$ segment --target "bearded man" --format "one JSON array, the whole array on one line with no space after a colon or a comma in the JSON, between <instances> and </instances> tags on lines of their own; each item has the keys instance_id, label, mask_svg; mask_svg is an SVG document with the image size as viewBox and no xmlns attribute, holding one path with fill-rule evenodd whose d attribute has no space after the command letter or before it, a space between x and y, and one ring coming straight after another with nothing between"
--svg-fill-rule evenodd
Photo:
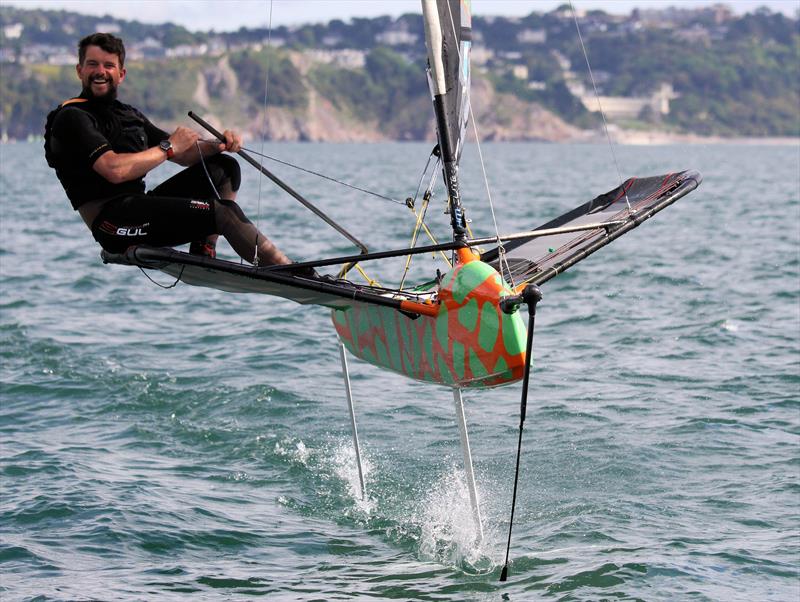
<instances>
[{"instance_id":1,"label":"bearded man","mask_svg":"<svg viewBox=\"0 0 800 602\"><path fill-rule=\"evenodd\" d=\"M122 40L108 33L93 33L80 41L76 71L83 87L80 95L63 103L48 115L45 131L45 148L48 164L53 167L74 209L78 211L98 243L108 252L121 253L133 245L174 246L190 243L190 252L214 257L216 237L221 234L244 260L262 265L292 263L247 218L235 201L241 178L239 165L235 158L221 153L240 151L242 140L238 133L226 129L223 143L202 141L197 133L185 127L179 127L170 135L153 124L138 110L117 100L118 88L126 79L125 48ZM167 160L188 167L146 193L144 176Z\"/></svg>"}]
</instances>

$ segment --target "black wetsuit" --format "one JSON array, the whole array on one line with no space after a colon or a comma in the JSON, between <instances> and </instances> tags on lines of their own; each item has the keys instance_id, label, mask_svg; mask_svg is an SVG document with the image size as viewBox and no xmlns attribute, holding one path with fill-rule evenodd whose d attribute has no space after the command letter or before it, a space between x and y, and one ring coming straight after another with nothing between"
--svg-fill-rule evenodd
<instances>
[{"instance_id":1,"label":"black wetsuit","mask_svg":"<svg viewBox=\"0 0 800 602\"><path fill-rule=\"evenodd\" d=\"M89 201L106 200L91 228L93 236L104 249L111 252L121 252L132 245L174 246L202 240L207 236L218 232L215 217L216 192L228 181L235 192L241 182L238 162L228 155L215 155L205 159L205 168L201 162L182 171L147 193L143 177L114 185L93 169L94 162L106 152L129 153L139 152L157 145L170 135L154 125L139 111L116 100L109 102L79 98L63 103L48 116L45 134L45 147L48 164L54 168L75 210Z\"/></svg>"}]
</instances>

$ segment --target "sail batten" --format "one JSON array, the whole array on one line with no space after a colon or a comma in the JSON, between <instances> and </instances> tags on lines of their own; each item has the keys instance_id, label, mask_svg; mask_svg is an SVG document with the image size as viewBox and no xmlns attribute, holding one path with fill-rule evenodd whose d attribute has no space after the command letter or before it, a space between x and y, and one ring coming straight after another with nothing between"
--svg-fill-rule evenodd
<instances>
[{"instance_id":1,"label":"sail batten","mask_svg":"<svg viewBox=\"0 0 800 602\"><path fill-rule=\"evenodd\" d=\"M680 172L641 178L631 178L618 187L587 202L539 227L533 231L561 230L556 235L539 237L526 240L521 239L504 244L503 248L513 281L542 284L571 267L664 209L696 188L702 182L702 177L697 171L690 170ZM500 253L498 247L483 254L482 260L499 270ZM597 228L579 229L587 225L598 224Z\"/></svg>"}]
</instances>

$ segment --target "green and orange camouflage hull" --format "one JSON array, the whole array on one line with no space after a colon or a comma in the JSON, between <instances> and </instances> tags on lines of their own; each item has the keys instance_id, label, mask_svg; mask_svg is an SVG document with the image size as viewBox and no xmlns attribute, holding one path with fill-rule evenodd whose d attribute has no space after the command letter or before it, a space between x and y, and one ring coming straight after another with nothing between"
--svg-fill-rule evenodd
<instances>
[{"instance_id":1,"label":"green and orange camouflage hull","mask_svg":"<svg viewBox=\"0 0 800 602\"><path fill-rule=\"evenodd\" d=\"M459 254L460 259L452 271L444 276L439 289L435 314L412 318L396 310L375 305L355 304L346 310L334 310L333 320L338 336L352 354L371 363L417 380L455 387L493 387L518 380L522 377L525 360L526 327L518 312L508 316L500 310L498 303L505 296L514 294L496 270L466 252Z\"/></svg>"}]
</instances>

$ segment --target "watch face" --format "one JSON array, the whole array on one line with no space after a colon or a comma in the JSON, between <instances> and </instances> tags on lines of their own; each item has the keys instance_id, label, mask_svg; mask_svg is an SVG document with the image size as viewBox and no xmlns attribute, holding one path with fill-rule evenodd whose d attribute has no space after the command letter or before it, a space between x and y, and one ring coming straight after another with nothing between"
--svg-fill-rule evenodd
<instances>
[{"instance_id":1,"label":"watch face","mask_svg":"<svg viewBox=\"0 0 800 602\"><path fill-rule=\"evenodd\" d=\"M162 150L167 151L171 149L172 145L170 141L168 140L162 140L159 145Z\"/></svg>"}]
</instances>

